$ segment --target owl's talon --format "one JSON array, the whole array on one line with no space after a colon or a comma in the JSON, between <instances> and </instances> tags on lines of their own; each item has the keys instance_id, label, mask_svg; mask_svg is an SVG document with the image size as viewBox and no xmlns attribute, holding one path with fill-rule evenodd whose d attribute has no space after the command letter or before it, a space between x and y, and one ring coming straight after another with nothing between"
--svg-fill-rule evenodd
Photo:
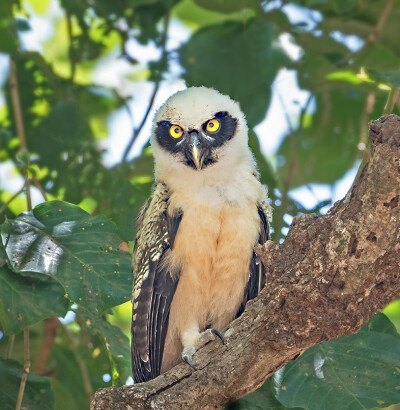
<instances>
[{"instance_id":1,"label":"owl's talon","mask_svg":"<svg viewBox=\"0 0 400 410\"><path fill-rule=\"evenodd\" d=\"M224 338L220 332L214 329L210 329L211 333L212 333L218 337L221 341L223 345L225 345L225 341Z\"/></svg>"},{"instance_id":2,"label":"owl's talon","mask_svg":"<svg viewBox=\"0 0 400 410\"><path fill-rule=\"evenodd\" d=\"M221 341L224 346L225 340L220 332L216 330L211 328L206 330L199 334L197 339L194 345L189 346L185 348L182 353L182 359L191 367L196 370L196 368L192 362L194 354L203 346L209 342L215 340L215 337L218 337Z\"/></svg>"},{"instance_id":3,"label":"owl's talon","mask_svg":"<svg viewBox=\"0 0 400 410\"><path fill-rule=\"evenodd\" d=\"M183 360L191 367L195 370L197 370L193 363L191 361L188 356L183 356Z\"/></svg>"},{"instance_id":4,"label":"owl's talon","mask_svg":"<svg viewBox=\"0 0 400 410\"><path fill-rule=\"evenodd\" d=\"M193 346L192 346L183 350L182 355L182 359L190 366L195 370L196 370L196 368L192 362L193 356L196 353L197 349Z\"/></svg>"}]
</instances>

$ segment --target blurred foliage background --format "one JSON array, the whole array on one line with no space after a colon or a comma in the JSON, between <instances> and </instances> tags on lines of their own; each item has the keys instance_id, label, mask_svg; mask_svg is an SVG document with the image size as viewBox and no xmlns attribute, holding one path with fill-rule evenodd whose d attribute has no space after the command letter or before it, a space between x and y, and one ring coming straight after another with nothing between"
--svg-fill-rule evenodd
<instances>
[{"instance_id":1,"label":"blurred foliage background","mask_svg":"<svg viewBox=\"0 0 400 410\"><path fill-rule=\"evenodd\" d=\"M322 214L347 191L363 158L368 158L368 122L384 113L399 112L400 64L399 22L400 4L394 0L295 0L291 1L219 0L1 0L0 7L0 217L3 244L0 248L0 400L4 409L15 409L28 344L31 368L21 406L31 409L86 409L97 388L131 382L129 337L131 276L129 251L132 247L135 216L151 190L153 179L153 161L148 141L153 111L173 92L191 85L213 87L239 101L250 126L250 143L274 208L273 240L282 241L294 216L308 211ZM280 371L257 392L231 404L229 408L268 409L295 408L354 409L381 407L400 402L400 342L396 327L400 326L400 304L395 301L356 335L316 346Z\"/></svg>"}]
</instances>

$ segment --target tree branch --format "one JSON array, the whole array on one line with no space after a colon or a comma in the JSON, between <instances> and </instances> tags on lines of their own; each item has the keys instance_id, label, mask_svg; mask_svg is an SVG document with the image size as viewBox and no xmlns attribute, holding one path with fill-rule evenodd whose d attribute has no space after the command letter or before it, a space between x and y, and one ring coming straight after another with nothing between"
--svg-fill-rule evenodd
<instances>
[{"instance_id":1,"label":"tree branch","mask_svg":"<svg viewBox=\"0 0 400 410\"><path fill-rule=\"evenodd\" d=\"M198 352L195 357L198 370L194 371L185 364L179 365L150 382L118 388L112 387L98 391L91 405L92 410L135 408L140 409L214 409L253 391L280 367L317 343L357 332L370 317L398 295L400 291L399 269L400 249L400 116L390 115L370 123L371 157L353 188L344 199L336 203L326 216L304 215L294 218L286 241L282 245L269 241L256 250L267 269L267 283L259 297L248 303L242 316L232 322L225 335L227 344L223 347L219 342L210 343Z\"/></svg>"}]
</instances>

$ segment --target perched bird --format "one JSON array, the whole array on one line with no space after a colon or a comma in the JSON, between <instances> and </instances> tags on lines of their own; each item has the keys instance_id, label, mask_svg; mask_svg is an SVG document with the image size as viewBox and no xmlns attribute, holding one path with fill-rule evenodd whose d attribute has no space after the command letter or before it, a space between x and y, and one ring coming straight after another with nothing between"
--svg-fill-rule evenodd
<instances>
[{"instance_id":1,"label":"perched bird","mask_svg":"<svg viewBox=\"0 0 400 410\"><path fill-rule=\"evenodd\" d=\"M156 113L152 130L151 141L155 162L155 184L152 194L140 212L133 258L134 285L132 299L133 304L132 327L132 368L135 382L147 381L170 369L183 359L192 366L193 356L199 347L217 336L224 340L219 332L243 311L245 303L256 296L265 283L264 267L257 262L253 249L257 243L264 243L269 237L270 207L266 201L266 191L259 181L253 156L248 146L248 129L244 115L236 102L215 90L202 87L192 87L171 96Z\"/></svg>"}]
</instances>

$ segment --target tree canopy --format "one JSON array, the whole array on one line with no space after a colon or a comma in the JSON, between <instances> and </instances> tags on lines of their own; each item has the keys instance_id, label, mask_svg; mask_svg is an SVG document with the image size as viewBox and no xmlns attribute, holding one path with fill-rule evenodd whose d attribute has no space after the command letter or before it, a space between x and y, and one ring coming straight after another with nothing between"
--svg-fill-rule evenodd
<instances>
[{"instance_id":1,"label":"tree canopy","mask_svg":"<svg viewBox=\"0 0 400 410\"><path fill-rule=\"evenodd\" d=\"M2 0L0 4L0 189L0 380L0 400L5 409L15 409L29 347L31 366L21 404L26 408L87 409L97 388L125 384L131 374L129 336L131 277L130 262L136 214L150 192L153 181L153 162L148 140L153 112L168 94L187 85L214 87L238 101L247 118L250 130L249 141L274 210L272 240L282 243L293 217L305 213L324 214L332 203L337 182L369 157L368 122L388 112L399 113L400 63L399 23L400 5L394 0L317 0L269 1L247 0L82 0ZM279 371L254 393L228 406L232 408L260 408L355 409L381 407L400 402L398 383L400 363L399 348L400 303L394 302L352 337L316 345ZM294 80L287 86L280 84L287 74ZM282 116L273 116L276 104L280 105ZM311 206L296 193L312 198ZM275 137L277 149L266 148ZM351 369L354 380L343 382ZM321 374L330 374L326 384L321 381ZM328 195L318 195L323 187Z\"/></svg>"}]
</instances>

